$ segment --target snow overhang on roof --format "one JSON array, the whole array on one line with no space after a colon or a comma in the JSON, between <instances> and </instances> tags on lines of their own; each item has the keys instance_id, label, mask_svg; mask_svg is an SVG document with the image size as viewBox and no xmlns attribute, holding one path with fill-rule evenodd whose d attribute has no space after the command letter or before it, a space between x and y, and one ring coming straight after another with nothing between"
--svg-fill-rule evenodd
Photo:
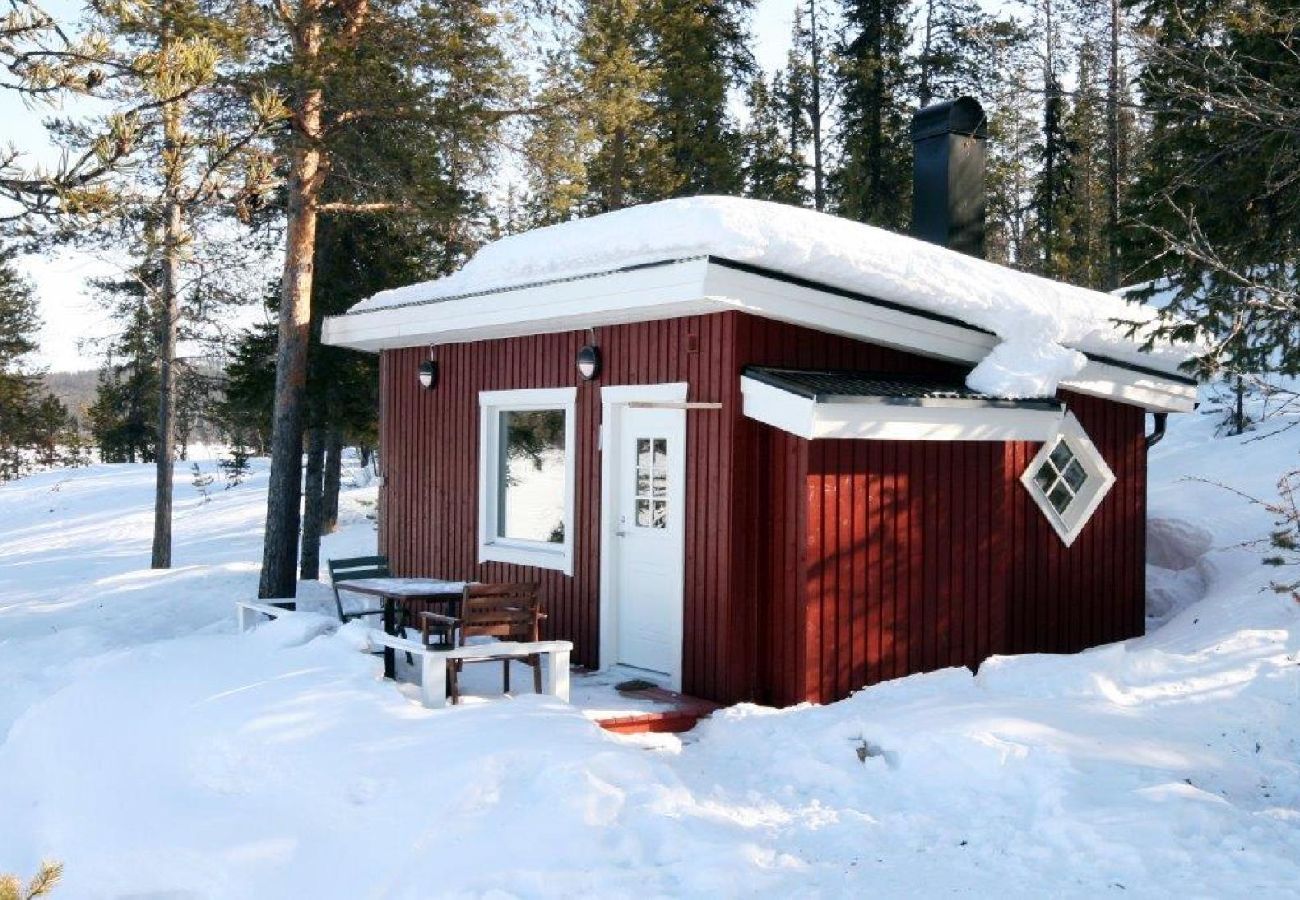
<instances>
[{"instance_id":1,"label":"snow overhang on roof","mask_svg":"<svg viewBox=\"0 0 1300 900\"><path fill-rule=\"evenodd\" d=\"M1149 353L1114 320L1146 320L1151 312L1108 295L1022 273L900 235L812 211L752 200L702 197L646 205L521 234L488 245L453 276L377 294L347 313L326 319L323 339L330 344L368 350L481 340L736 310L973 366L967 385L993 396L1053 396L1060 386L1163 411L1191 411L1195 402L1195 382L1178 371L1193 349L1162 344Z\"/></svg>"},{"instance_id":2,"label":"snow overhang on roof","mask_svg":"<svg viewBox=\"0 0 1300 900\"><path fill-rule=\"evenodd\" d=\"M892 374L788 369L750 366L743 371L741 383L744 415L805 439L939 440L946 441L1046 441L1059 429L1065 408L1058 400L1039 398L1016 399L991 397L974 392L960 383Z\"/></svg>"}]
</instances>

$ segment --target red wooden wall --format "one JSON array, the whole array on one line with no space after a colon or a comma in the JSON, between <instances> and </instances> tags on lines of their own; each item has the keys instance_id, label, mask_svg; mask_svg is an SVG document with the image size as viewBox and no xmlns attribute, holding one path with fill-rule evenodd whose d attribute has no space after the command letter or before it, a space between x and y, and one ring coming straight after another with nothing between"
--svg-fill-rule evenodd
<instances>
[{"instance_id":1,"label":"red wooden wall","mask_svg":"<svg viewBox=\"0 0 1300 900\"><path fill-rule=\"evenodd\" d=\"M952 442L801 441L761 425L760 457L767 472L759 489L773 521L781 521L780 548L759 571L774 587L761 593L760 629L772 657L760 674L756 694L767 702L830 701L879 680L950 666L975 666L993 653L1068 652L1141 634L1144 620L1145 454L1143 412L1137 408L1067 393L1063 397L1114 471L1118 480L1073 545L1067 549L1018 479L1040 447L1039 443Z\"/></svg>"},{"instance_id":2,"label":"red wooden wall","mask_svg":"<svg viewBox=\"0 0 1300 900\"><path fill-rule=\"evenodd\" d=\"M688 382L690 401L723 401L725 410L689 412L683 675L684 690L700 696L725 698L731 598L731 472L738 389L734 334L737 314L728 313L598 329L604 369L598 382L583 383L576 374L575 355L588 336L583 331L442 346L437 349L440 382L434 391L421 390L415 377L418 364L428 356L424 347L383 352L381 362L381 444L385 482L381 498L380 546L398 573L464 579L542 581L549 635L575 640L575 662L592 666L598 664L598 625L600 458L597 448L601 385ZM477 562L479 391L555 387L578 385L575 575L515 565Z\"/></svg>"},{"instance_id":3,"label":"red wooden wall","mask_svg":"<svg viewBox=\"0 0 1300 900\"><path fill-rule=\"evenodd\" d=\"M439 384L433 392L420 389L415 376L425 348L384 351L381 361L381 444L385 483L381 493L380 544L399 574L543 582L550 634L575 640L577 663L598 664L600 458L597 448L600 385L688 381L690 401L721 401L722 410L687 412L688 447L683 690L723 702L752 698L781 703L838 697L865 683L937 666L976 663L990 652L1069 649L1140 632L1145 484L1142 411L1106 401L1067 398L1120 480L1074 547L1066 551L1016 479L1037 447L1014 444L912 444L861 442L804 442L742 416L738 374L747 363L961 375L963 369L903 352L733 312L598 329L604 370L595 384L578 380L573 358L587 336L582 331L438 347ZM578 444L574 575L499 563L477 564L478 391L578 385Z\"/></svg>"}]
</instances>

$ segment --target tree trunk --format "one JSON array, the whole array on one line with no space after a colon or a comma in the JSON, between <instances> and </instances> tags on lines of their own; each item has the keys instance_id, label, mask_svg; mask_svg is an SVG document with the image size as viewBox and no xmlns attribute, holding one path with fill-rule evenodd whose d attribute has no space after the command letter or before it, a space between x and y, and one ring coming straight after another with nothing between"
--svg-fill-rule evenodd
<instances>
[{"instance_id":1,"label":"tree trunk","mask_svg":"<svg viewBox=\"0 0 1300 900\"><path fill-rule=\"evenodd\" d=\"M151 559L151 568L170 568L172 561L172 518L175 445L175 395L176 381L175 360L179 320L180 258L184 224L182 206L177 196L182 136L182 110L179 101L172 101L163 107L164 143L163 166L167 201L162 229L162 264L160 294L159 392L154 525Z\"/></svg>"},{"instance_id":2,"label":"tree trunk","mask_svg":"<svg viewBox=\"0 0 1300 900\"><path fill-rule=\"evenodd\" d=\"M268 496L263 561L259 591L260 598L289 598L295 596L302 458L302 418L310 326L312 281L319 194L324 174L320 144L322 118L323 90L313 83L301 88L294 100L294 138L288 174L286 251L282 278ZM303 2L303 18L295 49L303 71L312 71L321 46L320 2Z\"/></svg>"},{"instance_id":3,"label":"tree trunk","mask_svg":"<svg viewBox=\"0 0 1300 900\"><path fill-rule=\"evenodd\" d=\"M1120 0L1110 0L1110 54L1107 91L1107 230L1107 256L1105 288L1112 291L1120 286L1119 240L1120 170L1120 17Z\"/></svg>"},{"instance_id":4,"label":"tree trunk","mask_svg":"<svg viewBox=\"0 0 1300 900\"><path fill-rule=\"evenodd\" d=\"M1041 212L1043 239L1043 274L1049 277L1057 277L1053 268L1054 248L1056 236L1056 219L1057 157L1059 150L1060 87L1056 71L1056 45L1057 37L1052 0L1044 0L1045 34L1044 60L1045 78L1045 91L1043 136L1044 154L1043 178L1045 187Z\"/></svg>"},{"instance_id":5,"label":"tree trunk","mask_svg":"<svg viewBox=\"0 0 1300 900\"><path fill-rule=\"evenodd\" d=\"M332 427L326 432L325 445L325 465L323 495L323 512L321 534L330 534L336 530L338 518L341 472L342 436L338 429Z\"/></svg>"},{"instance_id":6,"label":"tree trunk","mask_svg":"<svg viewBox=\"0 0 1300 900\"><path fill-rule=\"evenodd\" d=\"M825 206L825 195L822 130L821 71L822 62L820 49L816 11L816 0L809 0L810 18L810 64L811 98L809 114L813 152L814 206L817 211L823 211Z\"/></svg>"},{"instance_id":7,"label":"tree trunk","mask_svg":"<svg viewBox=\"0 0 1300 900\"><path fill-rule=\"evenodd\" d=\"M322 429L316 426L307 433L306 468L304 484L304 503L300 567L299 577L303 580L319 580L320 541L321 537L324 500L323 495L323 476L325 445Z\"/></svg>"}]
</instances>

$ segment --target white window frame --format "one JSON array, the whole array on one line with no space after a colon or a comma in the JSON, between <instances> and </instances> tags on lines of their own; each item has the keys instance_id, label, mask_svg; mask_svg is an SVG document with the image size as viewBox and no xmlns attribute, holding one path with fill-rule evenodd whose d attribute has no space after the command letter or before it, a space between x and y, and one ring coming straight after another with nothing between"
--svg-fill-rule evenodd
<instances>
[{"instance_id":1,"label":"white window frame","mask_svg":"<svg viewBox=\"0 0 1300 900\"><path fill-rule=\"evenodd\" d=\"M479 393L480 417L479 484L479 529L478 562L496 561L561 571L567 575L573 575L574 541L576 526L576 458L577 452L576 387L563 388L484 391ZM542 410L561 409L565 414L565 464L564 541L560 544L498 537L498 524L500 468L497 464L500 434L500 414L504 412Z\"/></svg>"},{"instance_id":2,"label":"white window frame","mask_svg":"<svg viewBox=\"0 0 1300 900\"><path fill-rule=\"evenodd\" d=\"M1116 477L1075 416L1067 412L1057 433L1047 439L1021 476L1021 481L1035 501L1064 544L1068 547L1074 542L1114 484ZM1059 512L1033 478L1063 438L1087 476L1082 487L1064 513Z\"/></svg>"}]
</instances>

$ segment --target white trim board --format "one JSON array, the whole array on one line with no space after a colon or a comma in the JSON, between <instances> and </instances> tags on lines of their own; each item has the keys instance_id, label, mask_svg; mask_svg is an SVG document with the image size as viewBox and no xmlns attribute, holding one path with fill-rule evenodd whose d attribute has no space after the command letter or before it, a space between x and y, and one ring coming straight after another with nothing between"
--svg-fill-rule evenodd
<instances>
[{"instance_id":1,"label":"white trim board","mask_svg":"<svg viewBox=\"0 0 1300 900\"><path fill-rule=\"evenodd\" d=\"M1067 548L1071 546L1115 483L1116 477L1075 416L1068 412L1061 421L1059 431L1046 440L1019 479ZM1088 477L1072 502L1063 513L1058 512L1034 480L1034 476L1058 444L1058 439L1063 439Z\"/></svg>"},{"instance_id":2,"label":"white trim board","mask_svg":"<svg viewBox=\"0 0 1300 900\"><path fill-rule=\"evenodd\" d=\"M976 403L930 406L851 401L821 402L777 388L747 376L741 376L744 415L807 440L838 439L976 441L1043 441L1056 434L1064 413L1063 409L990 407Z\"/></svg>"},{"instance_id":3,"label":"white trim board","mask_svg":"<svg viewBox=\"0 0 1300 900\"><path fill-rule=\"evenodd\" d=\"M995 335L918 311L914 312L728 266L700 257L469 296L326 317L322 342L367 351L571 331L734 310L939 359L975 365L998 343ZM1195 408L1196 387L1154 372L1141 372L1092 360L1083 372L1061 386L1089 395L1140 405L1150 411L1187 412Z\"/></svg>"},{"instance_id":4,"label":"white trim board","mask_svg":"<svg viewBox=\"0 0 1300 900\"><path fill-rule=\"evenodd\" d=\"M688 394L688 383L679 382L645 385L616 385L601 387L601 411L600 437L601 459L601 498L599 590L599 665L602 672L617 665L618 624L615 597L614 545L617 525L613 517L617 506L615 470L617 461L611 448L617 448L621 411L636 402L684 404ZM684 638L685 560L685 527L679 529L678 561L681 580L680 596L683 604L677 623L677 655L672 671L668 673L671 690L680 691L682 680L682 642ZM670 499L678 509L684 509L685 479L692 476L688 462L682 453L683 470L680 478L671 479L679 496ZM685 407L675 410L682 419L682 438L688 439Z\"/></svg>"}]
</instances>

